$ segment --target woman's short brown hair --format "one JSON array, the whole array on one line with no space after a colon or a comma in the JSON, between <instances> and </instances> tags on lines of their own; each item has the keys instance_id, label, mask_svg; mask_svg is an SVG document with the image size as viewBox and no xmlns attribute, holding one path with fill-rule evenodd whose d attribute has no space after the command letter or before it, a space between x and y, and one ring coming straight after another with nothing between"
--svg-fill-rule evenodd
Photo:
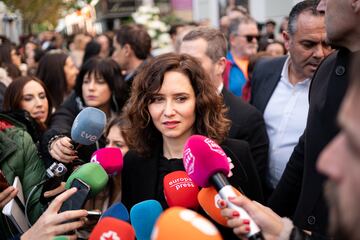
<instances>
[{"instance_id":1,"label":"woman's short brown hair","mask_svg":"<svg viewBox=\"0 0 360 240\"><path fill-rule=\"evenodd\" d=\"M150 155L152 150L162 141L161 133L157 130L152 121L148 108L148 106L153 98L153 95L159 91L163 82L165 73L171 71L176 71L185 74L189 79L194 90L196 99L196 118L194 126L194 133L208 136L219 143L223 141L229 131L230 122L225 116L226 108L224 107L222 99L218 93L216 88L197 60L189 55L185 54L168 53L157 57L149 61L134 79L131 96L127 105L124 111L124 117L127 121L125 141L128 143L130 149L132 149L143 155Z\"/></svg>"}]
</instances>

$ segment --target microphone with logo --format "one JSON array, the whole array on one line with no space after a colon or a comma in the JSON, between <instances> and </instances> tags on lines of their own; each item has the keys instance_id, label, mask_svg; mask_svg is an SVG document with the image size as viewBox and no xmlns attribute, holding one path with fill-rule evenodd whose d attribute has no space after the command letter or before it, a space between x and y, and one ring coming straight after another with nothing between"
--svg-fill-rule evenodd
<instances>
[{"instance_id":1,"label":"microphone with logo","mask_svg":"<svg viewBox=\"0 0 360 240\"><path fill-rule=\"evenodd\" d=\"M219 224L228 227L227 225L227 221L221 214L221 209L219 205L218 206L218 201L222 199L221 198L214 187L212 186L206 188L202 188L199 192L197 197L200 205L206 213L208 215L215 221ZM233 189L238 196L242 195L241 194L237 189L233 187Z\"/></svg>"},{"instance_id":2,"label":"microphone with logo","mask_svg":"<svg viewBox=\"0 0 360 240\"><path fill-rule=\"evenodd\" d=\"M177 206L192 209L197 209L199 205L197 197L199 190L198 188L187 174L185 171L175 171L170 173L165 176L163 181L164 189L164 193L166 201L169 207L173 207Z\"/></svg>"},{"instance_id":3,"label":"microphone with logo","mask_svg":"<svg viewBox=\"0 0 360 240\"><path fill-rule=\"evenodd\" d=\"M109 175L116 175L120 173L122 169L123 165L123 158L121 150L118 148L102 148L95 151L92 156L90 162L92 162L100 164Z\"/></svg>"},{"instance_id":4,"label":"microphone with logo","mask_svg":"<svg viewBox=\"0 0 360 240\"><path fill-rule=\"evenodd\" d=\"M194 211L180 207L173 207L164 211L160 216L156 223L152 233L151 239L154 240L169 240L167 239L176 240L192 239L203 240L221 240L222 238L219 232L215 226L208 220L199 214Z\"/></svg>"},{"instance_id":5,"label":"microphone with logo","mask_svg":"<svg viewBox=\"0 0 360 240\"><path fill-rule=\"evenodd\" d=\"M111 217L104 217L98 222L91 233L89 237L89 240L103 240L107 239L118 240L135 240L135 234L134 230L130 224L124 221Z\"/></svg>"},{"instance_id":6,"label":"microphone with logo","mask_svg":"<svg viewBox=\"0 0 360 240\"><path fill-rule=\"evenodd\" d=\"M124 221L129 222L130 220L129 213L125 206L120 202L116 202L118 203L115 203L102 214L100 219L107 217L111 217Z\"/></svg>"},{"instance_id":7,"label":"microphone with logo","mask_svg":"<svg viewBox=\"0 0 360 240\"><path fill-rule=\"evenodd\" d=\"M88 197L92 197L96 195L105 188L108 181L108 176L104 169L98 164L94 163L86 163L75 170L69 177L66 182L65 187L67 190L75 186L78 190L77 192L64 202L60 210L62 212L68 210L75 210L82 209L84 204Z\"/></svg>"},{"instance_id":8,"label":"microphone with logo","mask_svg":"<svg viewBox=\"0 0 360 240\"><path fill-rule=\"evenodd\" d=\"M139 240L149 240L151 236L151 233L156 221L160 215L163 211L161 204L155 200L146 200L141 202L134 205L130 210L130 217L131 223L135 231L136 237Z\"/></svg>"},{"instance_id":9,"label":"microphone with logo","mask_svg":"<svg viewBox=\"0 0 360 240\"><path fill-rule=\"evenodd\" d=\"M226 154L219 145L209 138L199 135L192 135L187 141L184 147L183 156L183 160L184 166L190 178L198 185L202 187L208 187L212 185L215 187L222 199L226 201L228 206L229 207L239 212L241 217L250 220L250 231L247 235L247 238L251 240L263 240L264 238L259 228L244 209L232 203L227 199L230 197L235 197L236 194L226 177L230 170Z\"/></svg>"},{"instance_id":10,"label":"microphone with logo","mask_svg":"<svg viewBox=\"0 0 360 240\"><path fill-rule=\"evenodd\" d=\"M74 143L79 144L76 149L83 145L91 145L95 143L101 136L105 127L106 123L106 117L105 113L97 108L91 107L86 107L77 115L73 123L71 130L71 138Z\"/></svg>"}]
</instances>

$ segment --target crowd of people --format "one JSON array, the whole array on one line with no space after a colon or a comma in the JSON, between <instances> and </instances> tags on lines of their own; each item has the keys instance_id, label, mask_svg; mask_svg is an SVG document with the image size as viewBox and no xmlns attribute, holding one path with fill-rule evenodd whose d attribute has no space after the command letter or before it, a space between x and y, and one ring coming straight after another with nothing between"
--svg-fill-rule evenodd
<instances>
[{"instance_id":1,"label":"crowd of people","mask_svg":"<svg viewBox=\"0 0 360 240\"><path fill-rule=\"evenodd\" d=\"M183 150L188 139L194 135L204 135L218 144L228 157L230 171L229 182L242 195L217 201L227 226L223 226L207 216L206 209L196 209L215 224L224 239L247 239L252 220L258 225L265 239L360 239L357 223L360 213L356 202L360 200L360 191L356 187L360 182L360 110L357 105L360 94L359 66L360 0L304 0L294 5L276 35L276 22L268 20L263 31L244 8L230 7L220 22L220 30L192 22L172 26L169 32L174 46L166 53L155 56L151 48L151 39L144 26L137 24L122 25L118 30L94 36L80 33L65 40L59 33L48 32L24 38L23 44L16 46L3 36L0 40L0 172L6 182L0 188L0 210L22 192L24 199L24 212L29 230L21 232L8 217L0 213L0 239L50 239L64 234L70 239L87 239L97 223L87 220L89 211L105 212L111 205L121 202L129 211L137 204L150 199L157 200L163 209L168 209L170 205L164 193L164 178L174 171L185 171L183 163ZM60 211L64 202L78 191L74 188L65 191L65 183L70 175L93 158L93 153L102 148L119 148L123 156L122 171L110 175L106 186L95 196L89 196L81 209ZM88 146L74 142L72 130L77 115L89 107L95 108L105 114L107 121L101 136ZM58 185L50 188L44 186L50 166L60 163L68 169ZM239 214L234 205L240 206L248 212L251 220ZM17 176L21 180L22 190L11 186Z\"/></svg>"}]
</instances>

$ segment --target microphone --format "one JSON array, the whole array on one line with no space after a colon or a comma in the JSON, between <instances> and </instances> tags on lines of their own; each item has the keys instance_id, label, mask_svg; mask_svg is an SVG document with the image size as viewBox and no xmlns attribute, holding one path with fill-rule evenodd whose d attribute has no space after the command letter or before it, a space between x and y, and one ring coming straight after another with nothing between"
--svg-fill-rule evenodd
<instances>
[{"instance_id":1,"label":"microphone","mask_svg":"<svg viewBox=\"0 0 360 240\"><path fill-rule=\"evenodd\" d=\"M210 187L206 188L202 188L199 192L199 193L197 197L200 205L207 214L208 215L215 221L219 224L224 226L227 227L227 220L222 216L220 212L221 210L220 205L219 207L218 202L221 198L214 187ZM233 189L238 196L242 195L241 194L237 189L233 187Z\"/></svg>"},{"instance_id":2,"label":"microphone","mask_svg":"<svg viewBox=\"0 0 360 240\"><path fill-rule=\"evenodd\" d=\"M161 205L158 201L154 200L146 200L141 202L134 205L130 210L130 217L131 223L135 231L136 237L139 240L149 240L151 236L151 233L156 221L162 212L163 210Z\"/></svg>"},{"instance_id":3,"label":"microphone","mask_svg":"<svg viewBox=\"0 0 360 240\"><path fill-rule=\"evenodd\" d=\"M94 196L96 195L103 190L106 185L108 181L108 176L104 169L98 164L94 163L87 163L82 165L73 172L69 177L66 182L65 187L66 189L70 189L73 181L76 178L82 181L87 184L90 188L90 193L89 191L90 196Z\"/></svg>"},{"instance_id":4,"label":"microphone","mask_svg":"<svg viewBox=\"0 0 360 240\"><path fill-rule=\"evenodd\" d=\"M107 239L120 240L135 240L135 234L134 230L129 223L112 217L104 217L98 222L91 233L89 237L89 240L103 240Z\"/></svg>"},{"instance_id":5,"label":"microphone","mask_svg":"<svg viewBox=\"0 0 360 240\"><path fill-rule=\"evenodd\" d=\"M101 215L100 219L107 217L111 217L124 221L129 222L129 220L130 220L128 211L124 205L120 202L116 203L115 203L110 207Z\"/></svg>"},{"instance_id":6,"label":"microphone","mask_svg":"<svg viewBox=\"0 0 360 240\"><path fill-rule=\"evenodd\" d=\"M82 145L91 145L97 141L101 136L105 127L106 123L106 117L105 113L97 108L91 107L86 107L77 115L73 123L71 130L71 139L75 142Z\"/></svg>"},{"instance_id":7,"label":"microphone","mask_svg":"<svg viewBox=\"0 0 360 240\"><path fill-rule=\"evenodd\" d=\"M173 207L168 209L161 215L157 221L151 236L153 240L169 240L167 239L176 240L192 239L203 240L221 240L222 238L219 232L215 226L208 220L199 214L194 211L180 207Z\"/></svg>"},{"instance_id":8,"label":"microphone","mask_svg":"<svg viewBox=\"0 0 360 240\"><path fill-rule=\"evenodd\" d=\"M46 168L46 180L44 183L42 191L40 198L40 203L45 204L49 201L53 199L54 197L47 198L43 196L46 191L52 190L58 187L67 171L67 169L65 165L61 163L58 163L54 162L47 170Z\"/></svg>"},{"instance_id":9,"label":"microphone","mask_svg":"<svg viewBox=\"0 0 360 240\"><path fill-rule=\"evenodd\" d=\"M169 207L173 207L178 206L191 209L197 209L199 205L197 197L199 190L198 188L189 177L185 171L175 171L170 173L165 176L163 181L165 198Z\"/></svg>"},{"instance_id":10,"label":"microphone","mask_svg":"<svg viewBox=\"0 0 360 240\"><path fill-rule=\"evenodd\" d=\"M222 199L226 201L229 207L239 212L241 217L250 220L250 231L247 235L247 239L253 240L264 239L264 238L259 228L244 209L228 201L228 197L235 197L236 194L226 177L230 170L226 154L219 145L209 138L199 135L192 135L187 141L184 147L183 156L183 161L186 171L191 179L198 185L202 187L206 187L213 185L219 193Z\"/></svg>"},{"instance_id":11,"label":"microphone","mask_svg":"<svg viewBox=\"0 0 360 240\"><path fill-rule=\"evenodd\" d=\"M92 162L100 164L109 175L116 175L120 173L122 169L123 165L123 158L121 150L119 148L115 148L111 147L112 148L102 148L95 151L92 155L90 162Z\"/></svg>"}]
</instances>

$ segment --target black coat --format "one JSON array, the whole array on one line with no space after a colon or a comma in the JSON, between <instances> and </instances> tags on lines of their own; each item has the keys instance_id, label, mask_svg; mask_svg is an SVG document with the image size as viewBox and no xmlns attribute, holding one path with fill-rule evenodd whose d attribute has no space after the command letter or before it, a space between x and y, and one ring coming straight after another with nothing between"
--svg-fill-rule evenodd
<instances>
[{"instance_id":1,"label":"black coat","mask_svg":"<svg viewBox=\"0 0 360 240\"><path fill-rule=\"evenodd\" d=\"M158 184L162 183L162 179L158 179L158 161L162 154L161 147L159 147L154 152L153 156L148 158L141 157L133 151L131 150L125 155L122 173L122 201L129 210L135 204L142 201L150 199L161 200L156 198ZM233 172L233 176L229 178L230 183L235 187L239 189L241 188L248 197L261 202L263 199L259 177L254 164L249 148L248 143L244 141L233 139L226 139L221 146L227 155L227 156L231 158L234 165Z\"/></svg>"},{"instance_id":2,"label":"black coat","mask_svg":"<svg viewBox=\"0 0 360 240\"><path fill-rule=\"evenodd\" d=\"M350 52L344 49L342 49L324 60L315 74L311 84L309 97L310 101L309 111L306 129L295 148L278 185L269 201L269 207L282 216L292 216L295 224L301 228L326 235L328 222L328 211L323 194L323 184L326 178L316 170L316 162L320 153L324 148L336 135L339 131L336 121L337 114L342 100L346 91L349 79L349 66Z\"/></svg>"},{"instance_id":3,"label":"black coat","mask_svg":"<svg viewBox=\"0 0 360 240\"><path fill-rule=\"evenodd\" d=\"M162 184L163 180L159 179L158 166L158 162L162 153L160 145L154 152L153 156L149 158L145 158L141 157L131 150L125 155L122 173L122 203L130 210L133 205L142 201L153 199L160 201L164 207L168 204L162 202L162 200L156 197L157 194L158 184ZM249 146L247 142L241 140L231 139L226 139L220 146L222 147L227 156L231 158L235 168L232 169L233 175L228 179L232 186L242 190L249 198L259 201L263 201L263 197L260 180L250 152ZM220 231L224 239L239 239L233 234L232 229L223 227L220 225L213 222ZM200 212L203 216L207 215L202 211L201 211Z\"/></svg>"},{"instance_id":4,"label":"black coat","mask_svg":"<svg viewBox=\"0 0 360 240\"><path fill-rule=\"evenodd\" d=\"M232 122L228 137L231 138L248 141L252 156L259 174L262 186L265 186L266 180L265 176L267 171L268 161L268 149L269 143L264 120L262 114L253 106L243 101L241 98L234 95L225 88L223 88L222 93L225 105L228 109L227 116Z\"/></svg>"}]
</instances>

